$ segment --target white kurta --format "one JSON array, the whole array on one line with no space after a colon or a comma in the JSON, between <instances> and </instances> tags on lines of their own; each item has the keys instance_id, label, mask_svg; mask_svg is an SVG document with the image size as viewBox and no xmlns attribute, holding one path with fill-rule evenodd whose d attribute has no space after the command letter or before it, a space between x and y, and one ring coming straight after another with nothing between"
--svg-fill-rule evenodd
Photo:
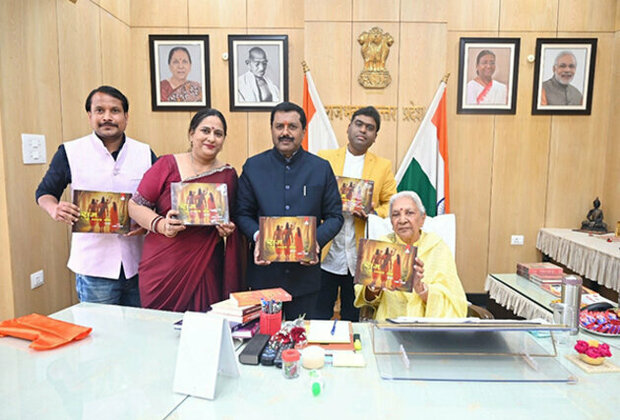
<instances>
[{"instance_id":1,"label":"white kurta","mask_svg":"<svg viewBox=\"0 0 620 420\"><path fill-rule=\"evenodd\" d=\"M71 173L72 182L71 186L72 190L134 193L145 171L151 167L151 154L149 145L127 138L115 161L98 136L92 134L64 144ZM142 251L143 236L126 237L119 234L73 233L69 260L67 265L73 272L85 275L114 279L119 279L122 262L127 279L137 274Z\"/></svg>"}]
</instances>

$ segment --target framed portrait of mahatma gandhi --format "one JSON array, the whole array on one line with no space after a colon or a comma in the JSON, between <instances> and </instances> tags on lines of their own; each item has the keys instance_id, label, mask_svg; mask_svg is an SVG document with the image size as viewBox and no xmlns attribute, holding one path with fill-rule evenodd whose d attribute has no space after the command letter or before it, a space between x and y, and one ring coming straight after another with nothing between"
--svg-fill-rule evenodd
<instances>
[{"instance_id":1,"label":"framed portrait of mahatma gandhi","mask_svg":"<svg viewBox=\"0 0 620 420\"><path fill-rule=\"evenodd\" d=\"M230 111L269 111L280 102L288 100L288 35L228 35L229 77L229 89Z\"/></svg>"},{"instance_id":2,"label":"framed portrait of mahatma gandhi","mask_svg":"<svg viewBox=\"0 0 620 420\"><path fill-rule=\"evenodd\" d=\"M209 65L209 35L149 35L152 111L191 111L210 106Z\"/></svg>"},{"instance_id":3,"label":"framed portrait of mahatma gandhi","mask_svg":"<svg viewBox=\"0 0 620 420\"><path fill-rule=\"evenodd\" d=\"M532 107L532 114L590 115L594 82L597 42L595 38L582 39L570 38L538 38L536 44L536 59Z\"/></svg>"},{"instance_id":4,"label":"framed portrait of mahatma gandhi","mask_svg":"<svg viewBox=\"0 0 620 420\"><path fill-rule=\"evenodd\" d=\"M520 38L460 38L457 114L515 114L516 110L520 43Z\"/></svg>"}]
</instances>

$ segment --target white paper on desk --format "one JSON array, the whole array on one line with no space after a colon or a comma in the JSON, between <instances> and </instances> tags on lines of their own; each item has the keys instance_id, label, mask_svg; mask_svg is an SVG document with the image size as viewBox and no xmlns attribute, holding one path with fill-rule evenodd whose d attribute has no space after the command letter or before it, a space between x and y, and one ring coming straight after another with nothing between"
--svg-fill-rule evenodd
<instances>
[{"instance_id":1,"label":"white paper on desk","mask_svg":"<svg viewBox=\"0 0 620 420\"><path fill-rule=\"evenodd\" d=\"M335 350L331 352L332 354L332 365L335 367L365 367L366 363L363 354L348 350Z\"/></svg>"},{"instance_id":2,"label":"white paper on desk","mask_svg":"<svg viewBox=\"0 0 620 420\"><path fill-rule=\"evenodd\" d=\"M177 357L175 376L173 386L173 392L209 399L214 399L217 379L219 373L235 377L239 376L239 370L235 356L230 329L223 318L215 316L209 316L205 313L185 312L183 319L183 325Z\"/></svg>"},{"instance_id":3,"label":"white paper on desk","mask_svg":"<svg viewBox=\"0 0 620 420\"><path fill-rule=\"evenodd\" d=\"M335 330L333 336L331 332L334 325L334 321L311 320L309 323L309 330L307 336L308 343L351 343L350 330L350 321L337 321Z\"/></svg>"}]
</instances>

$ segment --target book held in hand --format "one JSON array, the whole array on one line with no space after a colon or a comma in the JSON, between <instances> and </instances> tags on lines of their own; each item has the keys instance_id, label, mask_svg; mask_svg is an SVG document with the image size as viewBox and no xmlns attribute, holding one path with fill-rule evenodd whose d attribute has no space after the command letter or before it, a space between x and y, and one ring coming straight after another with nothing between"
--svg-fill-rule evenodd
<instances>
[{"instance_id":1,"label":"book held in hand","mask_svg":"<svg viewBox=\"0 0 620 420\"><path fill-rule=\"evenodd\" d=\"M316 247L316 218L313 216L298 216L296 217L260 217L259 224L260 239L258 244L259 248L259 258L265 261L278 262L294 262L311 261L317 258Z\"/></svg>"},{"instance_id":2,"label":"book held in hand","mask_svg":"<svg viewBox=\"0 0 620 420\"><path fill-rule=\"evenodd\" d=\"M73 190L73 203L79 207L80 213L78 220L72 227L72 232L86 233L125 234L130 231L130 219L128 213L128 202L132 195L131 193L124 193L95 191Z\"/></svg>"},{"instance_id":3,"label":"book held in hand","mask_svg":"<svg viewBox=\"0 0 620 420\"><path fill-rule=\"evenodd\" d=\"M415 258L417 254L417 247L374 240L366 239L361 239L358 248L358 257L354 283L357 284L394 291L402 291L411 292L413 289L413 282L414 272L413 267Z\"/></svg>"},{"instance_id":4,"label":"book held in hand","mask_svg":"<svg viewBox=\"0 0 620 420\"><path fill-rule=\"evenodd\" d=\"M171 184L171 208L179 212L179 219L186 225L217 225L229 222L229 211L228 204L227 185L223 183L207 183L177 182Z\"/></svg>"},{"instance_id":5,"label":"book held in hand","mask_svg":"<svg viewBox=\"0 0 620 420\"><path fill-rule=\"evenodd\" d=\"M342 211L350 213L357 210L357 211L362 210L368 214L372 208L372 197L374 185L374 181L340 176L336 176L338 188L341 196L343 207Z\"/></svg>"}]
</instances>

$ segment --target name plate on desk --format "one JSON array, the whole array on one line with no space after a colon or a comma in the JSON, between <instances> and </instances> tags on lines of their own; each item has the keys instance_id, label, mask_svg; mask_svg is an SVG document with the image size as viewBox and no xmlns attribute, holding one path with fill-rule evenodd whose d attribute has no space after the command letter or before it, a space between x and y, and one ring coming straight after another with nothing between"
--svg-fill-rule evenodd
<instances>
[{"instance_id":1,"label":"name plate on desk","mask_svg":"<svg viewBox=\"0 0 620 420\"><path fill-rule=\"evenodd\" d=\"M219 373L229 376L239 377L239 370L235 357L234 348L230 330L224 318L208 315L204 313L186 312L183 319L183 325L178 352L173 388L173 392L209 399L214 399L217 379Z\"/></svg>"}]
</instances>

